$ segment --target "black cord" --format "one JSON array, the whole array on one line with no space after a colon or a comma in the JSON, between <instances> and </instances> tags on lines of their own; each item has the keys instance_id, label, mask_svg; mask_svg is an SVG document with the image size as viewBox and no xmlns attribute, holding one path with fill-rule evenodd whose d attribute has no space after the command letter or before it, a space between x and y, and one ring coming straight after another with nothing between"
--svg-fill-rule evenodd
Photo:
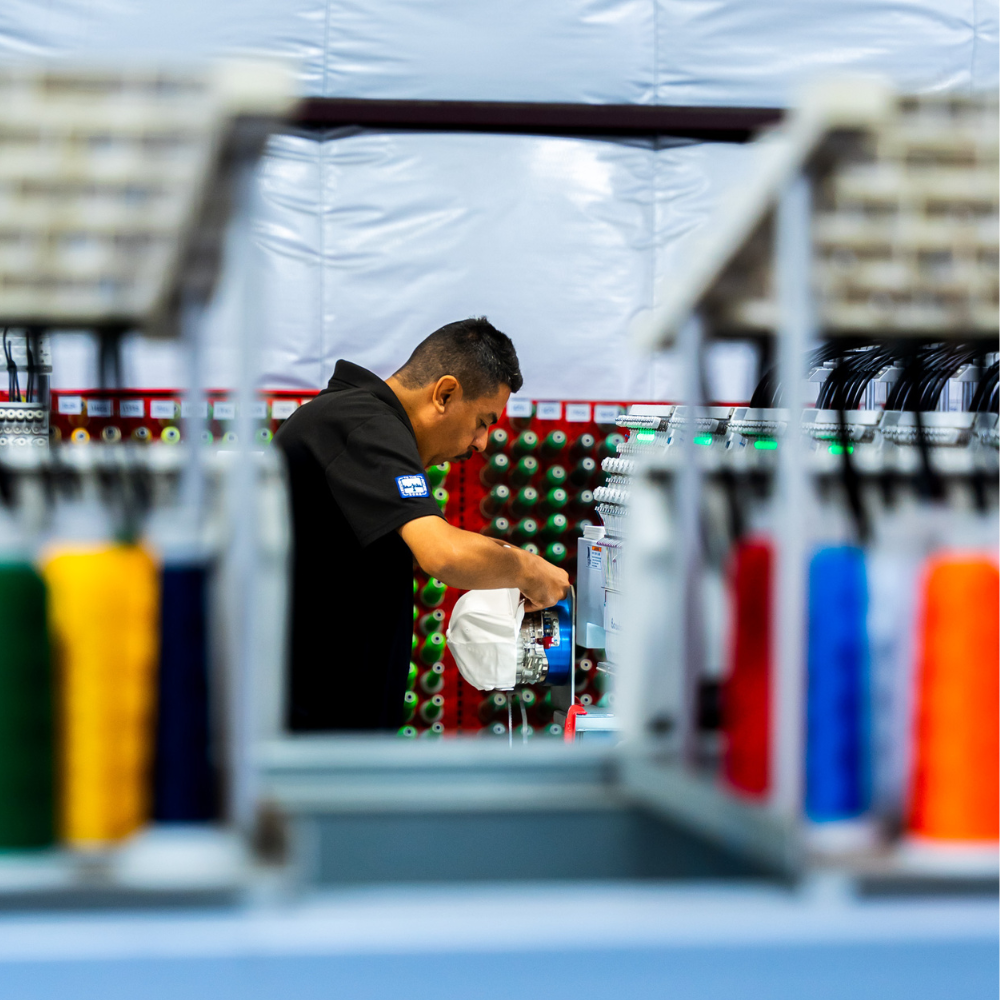
<instances>
[{"instance_id":1,"label":"black cord","mask_svg":"<svg viewBox=\"0 0 1000 1000\"><path fill-rule=\"evenodd\" d=\"M8 334L9 328L4 327L3 336L3 345L8 375L8 399L12 402L21 402L20 390L18 379L18 368L13 356L13 350L8 341Z\"/></svg>"}]
</instances>

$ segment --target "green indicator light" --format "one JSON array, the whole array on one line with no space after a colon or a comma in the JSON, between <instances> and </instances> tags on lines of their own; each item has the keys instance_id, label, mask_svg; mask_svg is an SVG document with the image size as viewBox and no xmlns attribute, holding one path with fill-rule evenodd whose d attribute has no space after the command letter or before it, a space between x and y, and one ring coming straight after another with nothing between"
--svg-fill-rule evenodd
<instances>
[{"instance_id":1,"label":"green indicator light","mask_svg":"<svg viewBox=\"0 0 1000 1000\"><path fill-rule=\"evenodd\" d=\"M694 444L704 446L711 446L712 442L712 436L709 434L702 434L694 437Z\"/></svg>"},{"instance_id":2,"label":"green indicator light","mask_svg":"<svg viewBox=\"0 0 1000 1000\"><path fill-rule=\"evenodd\" d=\"M760 439L754 442L755 449L760 450L777 450L777 444L776 440Z\"/></svg>"},{"instance_id":3,"label":"green indicator light","mask_svg":"<svg viewBox=\"0 0 1000 1000\"><path fill-rule=\"evenodd\" d=\"M636 442L642 444L649 444L655 442L655 432L651 430L637 430L634 435Z\"/></svg>"},{"instance_id":4,"label":"green indicator light","mask_svg":"<svg viewBox=\"0 0 1000 1000\"><path fill-rule=\"evenodd\" d=\"M838 444L832 444L828 446L828 452L833 455L842 455L844 450L842 445ZM854 449L853 445L848 445L848 453L853 455Z\"/></svg>"}]
</instances>

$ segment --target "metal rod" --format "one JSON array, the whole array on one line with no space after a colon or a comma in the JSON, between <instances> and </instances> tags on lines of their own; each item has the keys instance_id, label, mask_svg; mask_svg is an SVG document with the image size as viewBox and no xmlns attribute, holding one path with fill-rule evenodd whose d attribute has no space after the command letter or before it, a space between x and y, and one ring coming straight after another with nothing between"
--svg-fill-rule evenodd
<instances>
[{"instance_id":1,"label":"metal rod","mask_svg":"<svg viewBox=\"0 0 1000 1000\"><path fill-rule=\"evenodd\" d=\"M810 228L812 194L810 180L801 174L780 194L775 217L774 274L778 308L777 348L780 382L788 416L787 430L779 446L778 476L776 612L774 625L775 663L771 700L771 806L786 819L798 820L804 791L805 691L806 540L804 506L808 499L800 423L803 404L803 366L806 351L816 336L816 321L811 289L812 246Z\"/></svg>"}]
</instances>

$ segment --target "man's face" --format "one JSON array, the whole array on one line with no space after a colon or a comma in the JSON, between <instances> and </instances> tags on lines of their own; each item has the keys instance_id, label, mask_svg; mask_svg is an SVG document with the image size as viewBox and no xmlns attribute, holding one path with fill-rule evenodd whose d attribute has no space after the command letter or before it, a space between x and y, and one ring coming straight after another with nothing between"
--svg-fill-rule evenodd
<instances>
[{"instance_id":1,"label":"man's face","mask_svg":"<svg viewBox=\"0 0 1000 1000\"><path fill-rule=\"evenodd\" d=\"M490 427L496 424L506 405L510 394L509 387L502 385L495 393L468 400L464 398L460 390L449 399L436 429L434 444L434 456L430 464L439 464L446 461L463 461L476 452L481 452L485 449Z\"/></svg>"}]
</instances>

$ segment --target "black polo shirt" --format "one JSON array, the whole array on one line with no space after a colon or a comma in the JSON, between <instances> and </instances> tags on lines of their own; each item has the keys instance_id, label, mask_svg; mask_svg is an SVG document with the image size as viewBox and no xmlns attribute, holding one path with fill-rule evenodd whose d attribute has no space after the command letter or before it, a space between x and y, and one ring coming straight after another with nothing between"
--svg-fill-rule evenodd
<instances>
[{"instance_id":1,"label":"black polo shirt","mask_svg":"<svg viewBox=\"0 0 1000 1000\"><path fill-rule=\"evenodd\" d=\"M416 518L440 514L425 477L412 426L401 403L386 383L358 365L340 360L326 390L295 412L274 437L286 458L293 520L293 560L291 606L291 662L288 722L292 730L397 729L401 722L413 631L413 555L395 529Z\"/></svg>"}]
</instances>

